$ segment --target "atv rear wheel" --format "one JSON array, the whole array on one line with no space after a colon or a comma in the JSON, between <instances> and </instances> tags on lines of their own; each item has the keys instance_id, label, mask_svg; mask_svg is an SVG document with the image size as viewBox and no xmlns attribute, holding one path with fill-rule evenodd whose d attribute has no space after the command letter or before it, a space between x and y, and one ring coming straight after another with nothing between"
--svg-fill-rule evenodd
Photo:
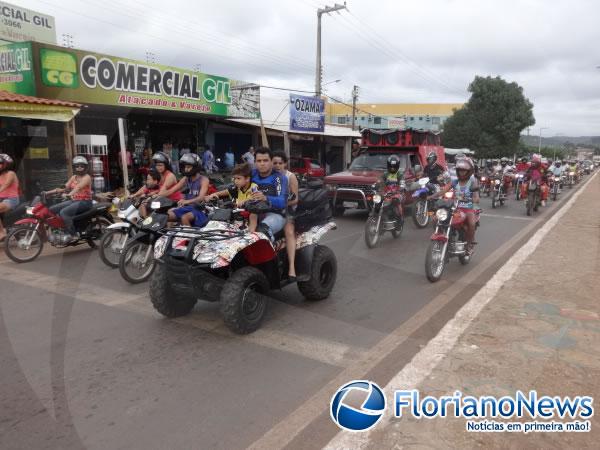
<instances>
[{"instance_id":1,"label":"atv rear wheel","mask_svg":"<svg viewBox=\"0 0 600 450\"><path fill-rule=\"evenodd\" d=\"M265 294L269 291L269 284L268 280L262 271L254 267L246 266L234 272L225 284L220 295L220 310L224 321L228 328L235 333L240 334L247 334L256 331L260 326L266 312L268 304L268 298Z\"/></svg>"},{"instance_id":2,"label":"atv rear wheel","mask_svg":"<svg viewBox=\"0 0 600 450\"><path fill-rule=\"evenodd\" d=\"M156 264L157 266L154 271L150 280L150 285L149 290L151 302L156 310L163 315L169 318L184 316L190 313L197 301L197 299L187 296L178 294L172 289L168 280L166 267L162 264Z\"/></svg>"},{"instance_id":3,"label":"atv rear wheel","mask_svg":"<svg viewBox=\"0 0 600 450\"><path fill-rule=\"evenodd\" d=\"M329 296L335 284L337 276L337 261L334 252L326 246L319 245L315 247L311 269L310 279L307 281L297 282L298 288L301 293L307 300L314 301L323 300Z\"/></svg>"}]
</instances>

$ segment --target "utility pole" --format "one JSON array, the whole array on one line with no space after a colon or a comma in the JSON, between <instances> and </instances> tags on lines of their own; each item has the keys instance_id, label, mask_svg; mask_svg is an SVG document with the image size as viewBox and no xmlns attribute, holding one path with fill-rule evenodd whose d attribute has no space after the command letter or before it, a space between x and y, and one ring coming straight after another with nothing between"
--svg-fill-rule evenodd
<instances>
[{"instance_id":1,"label":"utility pole","mask_svg":"<svg viewBox=\"0 0 600 450\"><path fill-rule=\"evenodd\" d=\"M321 56L321 18L323 14L326 14L344 9L346 9L346 4L344 1L344 5L340 5L336 3L333 7L326 6L317 10L318 25L317 30L317 48L316 63L315 86L315 95L320 98L321 94L322 71Z\"/></svg>"},{"instance_id":2,"label":"utility pole","mask_svg":"<svg viewBox=\"0 0 600 450\"><path fill-rule=\"evenodd\" d=\"M548 129L548 127L541 127L539 133L539 141L538 150L538 154L541 154L541 150L542 134L542 130Z\"/></svg>"},{"instance_id":3,"label":"utility pole","mask_svg":"<svg viewBox=\"0 0 600 450\"><path fill-rule=\"evenodd\" d=\"M355 128L356 110L356 104L358 96L358 86L354 85L353 87L352 96L352 129L354 132Z\"/></svg>"}]
</instances>

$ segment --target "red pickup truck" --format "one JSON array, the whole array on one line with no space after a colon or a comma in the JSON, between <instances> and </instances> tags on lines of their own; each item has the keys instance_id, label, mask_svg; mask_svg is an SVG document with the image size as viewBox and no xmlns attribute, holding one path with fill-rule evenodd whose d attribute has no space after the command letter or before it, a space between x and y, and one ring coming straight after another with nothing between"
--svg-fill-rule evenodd
<instances>
[{"instance_id":1,"label":"red pickup truck","mask_svg":"<svg viewBox=\"0 0 600 450\"><path fill-rule=\"evenodd\" d=\"M334 174L325 177L325 186L330 192L334 214L339 215L343 214L346 209L364 209L369 210L372 206L371 196L374 189L374 185L386 170L386 164L389 156L396 155L400 158L401 168L405 170L405 179L407 184L416 181L415 166L424 167L427 163L426 159L428 154L433 151L438 155L437 161L442 167L447 168L443 147L440 144L440 136L431 132L419 130L386 130L364 129L362 133L362 141L361 154L353 160L347 171ZM405 201L408 205L413 202L412 196L407 196Z\"/></svg>"}]
</instances>

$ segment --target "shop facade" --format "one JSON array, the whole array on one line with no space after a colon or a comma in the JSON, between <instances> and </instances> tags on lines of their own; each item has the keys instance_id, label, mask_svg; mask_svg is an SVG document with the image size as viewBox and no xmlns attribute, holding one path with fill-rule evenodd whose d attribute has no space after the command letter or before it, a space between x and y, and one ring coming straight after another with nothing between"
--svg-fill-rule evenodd
<instances>
[{"instance_id":1,"label":"shop facade","mask_svg":"<svg viewBox=\"0 0 600 450\"><path fill-rule=\"evenodd\" d=\"M253 142L251 134L227 126L223 118L258 118L260 108L260 88L255 84L163 65L151 64L82 50L70 49L33 42L23 42L0 46L0 88L12 92L86 105L74 121L74 135L89 137L104 137L107 149L105 155L89 155L102 159L106 190L123 186L125 173L122 165L127 164L129 174L134 177L138 170L149 164L152 153L161 150L178 160L181 153L189 151L201 153L209 145L218 158L227 148L234 147L243 153L242 148ZM50 159L47 164L58 164L58 160Z\"/></svg>"}]
</instances>

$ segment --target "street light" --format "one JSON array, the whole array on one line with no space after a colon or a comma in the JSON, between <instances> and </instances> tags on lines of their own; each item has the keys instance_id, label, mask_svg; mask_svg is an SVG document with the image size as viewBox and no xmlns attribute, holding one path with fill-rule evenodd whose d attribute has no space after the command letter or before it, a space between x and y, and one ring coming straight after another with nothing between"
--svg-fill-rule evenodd
<instances>
[{"instance_id":1,"label":"street light","mask_svg":"<svg viewBox=\"0 0 600 450\"><path fill-rule=\"evenodd\" d=\"M338 83L342 81L341 79L336 79L338 80L333 80L326 82L321 85L322 87L327 85L330 84L334 83Z\"/></svg>"},{"instance_id":2,"label":"street light","mask_svg":"<svg viewBox=\"0 0 600 450\"><path fill-rule=\"evenodd\" d=\"M541 127L539 133L539 139L538 154L541 154L541 144L542 130L549 129L549 127Z\"/></svg>"}]
</instances>

